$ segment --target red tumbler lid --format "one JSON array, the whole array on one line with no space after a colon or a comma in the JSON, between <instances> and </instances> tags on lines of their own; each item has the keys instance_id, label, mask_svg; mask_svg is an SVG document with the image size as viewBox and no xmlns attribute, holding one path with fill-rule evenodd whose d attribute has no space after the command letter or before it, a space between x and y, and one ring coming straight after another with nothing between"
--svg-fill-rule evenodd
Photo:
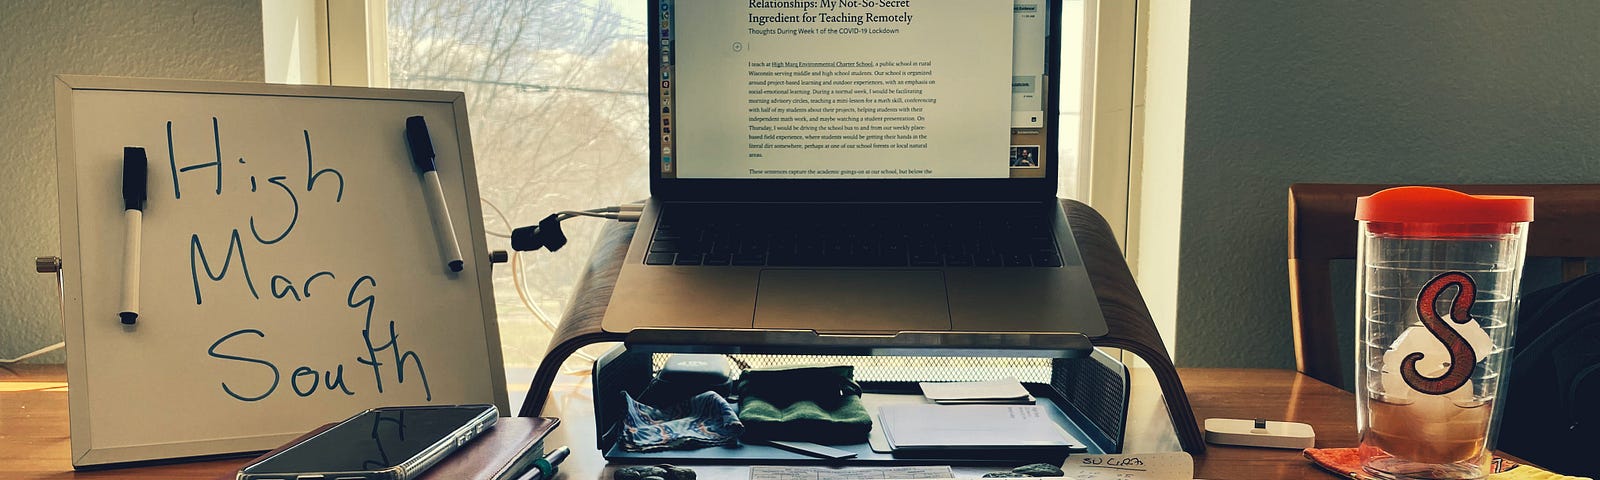
<instances>
[{"instance_id":1,"label":"red tumbler lid","mask_svg":"<svg viewBox=\"0 0 1600 480\"><path fill-rule=\"evenodd\" d=\"M1533 221L1533 196L1471 195L1444 188L1416 186L1391 188L1357 199L1355 220L1372 222L1373 229L1390 233L1405 231L1421 233L1416 225L1405 227L1397 224L1477 224L1480 228L1421 228L1432 233L1445 235L1502 232L1513 223ZM1489 225L1504 226L1496 229Z\"/></svg>"}]
</instances>

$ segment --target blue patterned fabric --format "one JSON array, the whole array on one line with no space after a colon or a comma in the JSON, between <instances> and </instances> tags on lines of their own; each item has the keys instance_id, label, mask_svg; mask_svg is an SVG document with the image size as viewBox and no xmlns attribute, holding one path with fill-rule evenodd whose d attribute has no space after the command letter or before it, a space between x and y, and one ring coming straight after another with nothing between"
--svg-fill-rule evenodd
<instances>
[{"instance_id":1,"label":"blue patterned fabric","mask_svg":"<svg viewBox=\"0 0 1600 480\"><path fill-rule=\"evenodd\" d=\"M685 402L663 410L637 402L627 392L623 392L627 410L620 438L623 449L627 451L640 452L670 449L692 449L733 444L744 433L744 425L739 421L737 411L722 396L714 392L706 391Z\"/></svg>"}]
</instances>

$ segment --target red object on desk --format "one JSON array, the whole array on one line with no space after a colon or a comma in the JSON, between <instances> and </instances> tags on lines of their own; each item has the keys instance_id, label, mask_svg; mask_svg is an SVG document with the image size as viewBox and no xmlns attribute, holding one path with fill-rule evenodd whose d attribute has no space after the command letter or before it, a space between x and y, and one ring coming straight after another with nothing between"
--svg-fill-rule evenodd
<instances>
[{"instance_id":1,"label":"red object on desk","mask_svg":"<svg viewBox=\"0 0 1600 480\"><path fill-rule=\"evenodd\" d=\"M1334 473L1356 480L1366 480L1372 478L1362 473L1361 459L1357 448L1328 448L1324 449L1308 448L1303 451L1304 455L1320 467ZM1500 473L1518 467L1518 463L1497 456L1492 460L1491 473Z\"/></svg>"}]
</instances>

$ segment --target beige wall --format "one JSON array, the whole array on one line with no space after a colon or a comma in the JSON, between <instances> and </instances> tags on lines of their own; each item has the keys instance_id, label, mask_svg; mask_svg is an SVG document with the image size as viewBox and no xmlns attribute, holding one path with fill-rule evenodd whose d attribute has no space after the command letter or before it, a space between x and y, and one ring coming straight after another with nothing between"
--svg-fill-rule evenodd
<instances>
[{"instance_id":1,"label":"beige wall","mask_svg":"<svg viewBox=\"0 0 1600 480\"><path fill-rule=\"evenodd\" d=\"M60 249L55 164L54 73L262 81L263 75L261 0L194 1L182 0L86 0L56 1L0 0L0 123L0 253L0 358L11 358L63 339L54 277L33 273L32 260L34 256L58 254ZM59 352L37 360L59 362L65 359Z\"/></svg>"}]
</instances>

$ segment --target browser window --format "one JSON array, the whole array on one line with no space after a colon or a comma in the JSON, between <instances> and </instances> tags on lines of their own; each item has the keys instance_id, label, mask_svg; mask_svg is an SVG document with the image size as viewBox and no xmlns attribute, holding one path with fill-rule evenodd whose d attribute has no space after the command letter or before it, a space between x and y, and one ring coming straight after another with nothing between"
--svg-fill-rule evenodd
<instances>
[{"instance_id":1,"label":"browser window","mask_svg":"<svg viewBox=\"0 0 1600 480\"><path fill-rule=\"evenodd\" d=\"M660 62L661 174L668 178L783 178L787 179L912 178L999 178L1044 176L1047 114L1045 110L1047 12L1043 1L975 2L956 0L755 0L720 2L661 0Z\"/></svg>"}]
</instances>

